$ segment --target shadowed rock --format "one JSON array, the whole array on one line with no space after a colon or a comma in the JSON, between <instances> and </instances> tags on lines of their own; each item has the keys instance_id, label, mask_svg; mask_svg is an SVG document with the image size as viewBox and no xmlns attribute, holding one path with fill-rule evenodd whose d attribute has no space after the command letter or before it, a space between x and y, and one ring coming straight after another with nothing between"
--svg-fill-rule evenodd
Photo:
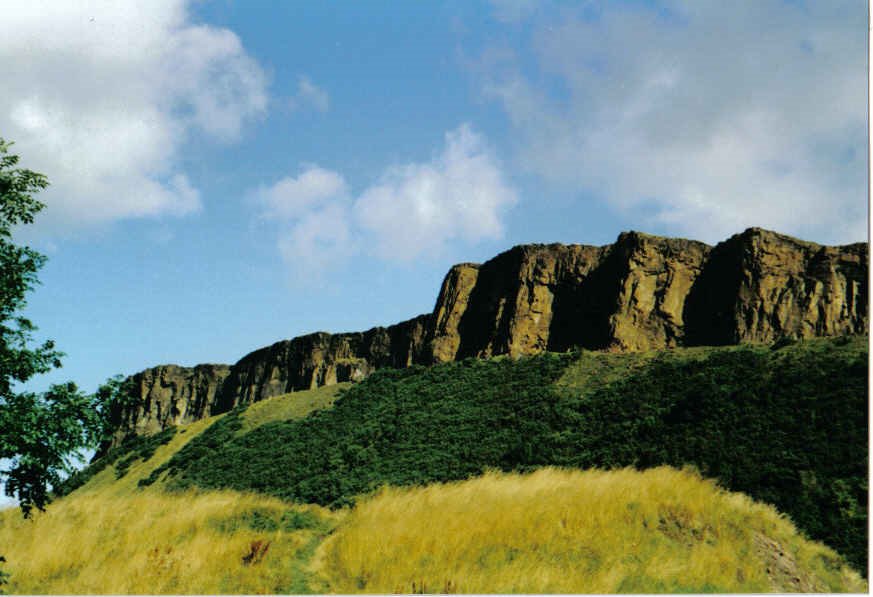
<instances>
[{"instance_id":1,"label":"shadowed rock","mask_svg":"<svg viewBox=\"0 0 873 597\"><path fill-rule=\"evenodd\" d=\"M190 423L208 416L213 408L218 391L231 371L228 365L201 364L194 367L182 367L175 365L164 365L151 368L135 374L126 380L130 385L134 407L110 412L111 420L118 430L114 435L110 445L118 445L128 434L149 435L171 426Z\"/></svg>"},{"instance_id":2,"label":"shadowed rock","mask_svg":"<svg viewBox=\"0 0 873 597\"><path fill-rule=\"evenodd\" d=\"M578 347L627 351L698 345L720 345L747 342L772 342L783 337L797 338L867 333L868 327L867 297L868 249L866 242L831 248L757 228L751 228L713 247L697 241L654 236L636 232L622 233L614 244L601 247L557 244L517 246L480 265L467 263L453 266L445 276L433 312L391 326L350 333L333 334L319 332L279 342L251 353L232 366L203 364L193 368L162 366L132 376L139 406L119 415L118 439L129 433L149 433L283 393L363 379L378 368L440 363L469 357L518 356Z\"/></svg>"}]
</instances>

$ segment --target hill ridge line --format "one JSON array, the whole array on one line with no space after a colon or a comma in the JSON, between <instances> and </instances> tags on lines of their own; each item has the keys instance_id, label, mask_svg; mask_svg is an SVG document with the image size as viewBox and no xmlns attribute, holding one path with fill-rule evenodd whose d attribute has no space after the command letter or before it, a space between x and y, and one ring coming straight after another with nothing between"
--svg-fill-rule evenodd
<instances>
[{"instance_id":1,"label":"hill ridge line","mask_svg":"<svg viewBox=\"0 0 873 597\"><path fill-rule=\"evenodd\" d=\"M427 365L471 357L520 356L574 348L631 351L690 346L772 342L782 337L802 338L867 333L868 242L829 247L753 226L713 246L694 240L657 236L635 231L622 232L614 243L601 246L556 243L516 245L481 264L454 264L445 275L432 311L388 326L376 326L362 332L313 332L256 349L234 364L160 365L129 376L135 405L112 413L117 430L112 446L131 434L149 434L273 396L348 381L360 381L379 368Z\"/></svg>"}]
</instances>

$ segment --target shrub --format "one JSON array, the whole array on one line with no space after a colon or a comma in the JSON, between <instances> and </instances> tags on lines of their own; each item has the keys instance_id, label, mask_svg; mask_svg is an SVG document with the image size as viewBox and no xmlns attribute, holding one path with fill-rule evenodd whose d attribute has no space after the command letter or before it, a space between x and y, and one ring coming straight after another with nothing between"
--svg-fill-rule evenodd
<instances>
[{"instance_id":1,"label":"shrub","mask_svg":"<svg viewBox=\"0 0 873 597\"><path fill-rule=\"evenodd\" d=\"M344 392L331 409L315 412L304 419L269 423L240 435L240 410L228 414L180 450L149 482L166 472L172 487L227 488L263 492L298 501L340 507L383 485L414 485L465 479L489 469L526 472L548 464L586 469L691 464L729 489L771 503L790 516L806 534L839 550L858 570L867 570L867 352L866 343L804 342L773 351L764 346L667 352L645 362L635 355L543 355L519 359L468 360L426 368L382 370ZM571 385L553 383L581 356L602 361L585 380Z\"/></svg>"}]
</instances>

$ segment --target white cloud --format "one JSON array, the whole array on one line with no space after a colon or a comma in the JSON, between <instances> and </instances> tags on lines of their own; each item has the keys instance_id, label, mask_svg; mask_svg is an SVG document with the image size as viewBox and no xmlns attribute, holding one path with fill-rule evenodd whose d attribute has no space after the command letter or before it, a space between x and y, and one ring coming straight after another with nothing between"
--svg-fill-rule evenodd
<instances>
[{"instance_id":1,"label":"white cloud","mask_svg":"<svg viewBox=\"0 0 873 597\"><path fill-rule=\"evenodd\" d=\"M445 135L445 149L429 163L390 167L380 181L363 192L354 205L356 219L373 237L375 251L382 257L402 261L414 259L422 254L442 250L445 243L455 240L468 242L500 238L503 233L501 218L506 209L516 202L516 194L504 179L499 163L481 136L465 124Z\"/></svg>"},{"instance_id":2,"label":"white cloud","mask_svg":"<svg viewBox=\"0 0 873 597\"><path fill-rule=\"evenodd\" d=\"M298 80L298 86L296 95L289 99L289 105L291 109L303 107L308 107L316 110L320 112L327 112L330 106L330 102L328 93L316 85L306 76L301 76Z\"/></svg>"},{"instance_id":3,"label":"white cloud","mask_svg":"<svg viewBox=\"0 0 873 597\"><path fill-rule=\"evenodd\" d=\"M5 90L0 95L0 132L15 143L14 152L21 156L23 166L45 173L53 185L39 197L49 205L38 223L51 228L69 228L131 217L187 214L201 209L200 196L178 164L178 153L190 132L200 131L224 143L237 139L246 123L263 115L267 107L266 77L256 62L247 55L238 37L229 30L191 24L184 1L98 2L31 2L6 5L0 24L0 76Z\"/></svg>"},{"instance_id":4,"label":"white cloud","mask_svg":"<svg viewBox=\"0 0 873 597\"><path fill-rule=\"evenodd\" d=\"M263 217L277 222L280 230L279 249L284 258L298 270L321 271L365 250L389 261L403 262L443 250L448 242L472 243L485 239L500 238L503 232L502 218L507 208L516 202L516 194L506 181L495 156L482 137L466 124L445 135L445 147L430 162L389 166L376 182L355 197L350 195L342 174L313 165L305 165L297 177L287 177L268 187L263 187L254 192Z\"/></svg>"},{"instance_id":5,"label":"white cloud","mask_svg":"<svg viewBox=\"0 0 873 597\"><path fill-rule=\"evenodd\" d=\"M351 202L346 183L342 175L314 164L303 164L297 177L288 176L267 187L261 187L252 193L255 202L260 205L260 217L276 224L279 234L277 245L284 260L298 273L302 274L310 280L320 278L324 271L342 262L354 252L350 218L351 212Z\"/></svg>"},{"instance_id":6,"label":"white cloud","mask_svg":"<svg viewBox=\"0 0 873 597\"><path fill-rule=\"evenodd\" d=\"M530 71L511 64L487 65L482 84L484 92L503 106L517 135L519 164L552 182L588 191L633 214L643 206L656 208L650 222L666 223L675 232L713 241L752 225L767 227L824 242L851 242L866 237L866 97L865 10L862 2L794 3L780 2L723 3L695 1L664 2L658 11L639 5L608 5L594 17L584 14L536 27L532 40L539 67Z\"/></svg>"},{"instance_id":7,"label":"white cloud","mask_svg":"<svg viewBox=\"0 0 873 597\"><path fill-rule=\"evenodd\" d=\"M304 165L304 170L296 177L286 177L269 187L263 187L255 193L256 197L265 207L264 215L283 218L295 218L303 216L314 208L319 207L327 202L332 202L345 196L347 192L345 180L340 174L320 167L316 165Z\"/></svg>"},{"instance_id":8,"label":"white cloud","mask_svg":"<svg viewBox=\"0 0 873 597\"><path fill-rule=\"evenodd\" d=\"M347 207L340 202L335 201L326 203L310 210L297 219L280 235L278 246L282 257L295 271L319 280L325 271L342 263L355 253L355 245L351 230Z\"/></svg>"}]
</instances>

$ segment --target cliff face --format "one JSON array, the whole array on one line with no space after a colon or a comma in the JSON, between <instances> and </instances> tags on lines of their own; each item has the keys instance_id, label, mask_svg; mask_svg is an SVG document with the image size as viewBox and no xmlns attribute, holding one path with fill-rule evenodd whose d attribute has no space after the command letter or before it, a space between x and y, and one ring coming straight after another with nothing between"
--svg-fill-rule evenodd
<instances>
[{"instance_id":1,"label":"cliff face","mask_svg":"<svg viewBox=\"0 0 873 597\"><path fill-rule=\"evenodd\" d=\"M443 361L472 356L483 357L500 354L516 356L544 351L563 351L574 346L596 349L635 350L675 346L683 340L684 300L700 272L711 248L700 242L650 236L632 232L622 234L614 245L603 247L552 244L520 246L498 256L463 278L455 268L446 278L434 314L433 361Z\"/></svg>"},{"instance_id":2,"label":"cliff face","mask_svg":"<svg viewBox=\"0 0 873 597\"><path fill-rule=\"evenodd\" d=\"M232 366L201 365L190 369L168 366L147 370L132 377L141 406L120 418L120 426L138 433L148 433L279 394L365 378L376 369L506 354L515 356L580 347L591 349L642 350L679 346L771 342L784 335L796 338L866 332L868 328L867 295L868 256L866 243L835 247L822 246L753 227L713 247L697 241L659 237L634 232L622 233L614 244L602 247L558 244L517 246L482 264L459 264L450 269L443 282L433 312L389 327L376 327L364 332L336 334L316 333L284 341L251 353Z\"/></svg>"},{"instance_id":3,"label":"cliff face","mask_svg":"<svg viewBox=\"0 0 873 597\"><path fill-rule=\"evenodd\" d=\"M334 334L320 332L280 342L247 355L231 368L230 374L215 402L214 412L224 412L239 404L245 404L281 394L349 381L360 381L376 369L384 367L403 368L422 360L426 330L429 316L423 315L388 327L376 327L365 332Z\"/></svg>"},{"instance_id":4,"label":"cliff face","mask_svg":"<svg viewBox=\"0 0 873 597\"><path fill-rule=\"evenodd\" d=\"M806 337L864 333L868 328L868 244L860 243L838 247L822 246L753 227L716 246L698 282L689 294L686 306L689 343L703 345L718 345L748 342L770 342L781 336Z\"/></svg>"},{"instance_id":5,"label":"cliff face","mask_svg":"<svg viewBox=\"0 0 873 597\"><path fill-rule=\"evenodd\" d=\"M111 413L111 417L118 430L110 443L117 446L128 434L145 435L156 433L170 426L189 423L209 415L218 391L230 372L228 365L203 364L188 368L174 365L165 365L147 369L130 377L127 381L131 384L132 397L136 406L125 410Z\"/></svg>"}]
</instances>

